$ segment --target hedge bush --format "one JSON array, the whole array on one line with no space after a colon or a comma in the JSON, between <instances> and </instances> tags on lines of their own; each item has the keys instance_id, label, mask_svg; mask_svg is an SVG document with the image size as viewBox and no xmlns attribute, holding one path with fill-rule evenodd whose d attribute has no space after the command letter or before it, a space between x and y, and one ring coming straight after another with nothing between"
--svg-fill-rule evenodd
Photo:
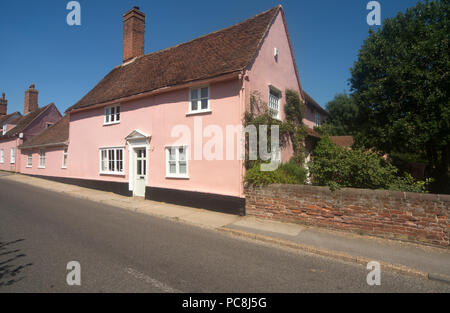
<instances>
[{"instance_id":1,"label":"hedge bush","mask_svg":"<svg viewBox=\"0 0 450 313\"><path fill-rule=\"evenodd\" d=\"M280 164L277 170L268 172L261 171L261 163L259 162L255 163L251 169L247 170L245 178L245 182L253 186L258 186L276 184L305 184L307 177L307 170L304 168L298 165L293 161L284 164Z\"/></svg>"},{"instance_id":2,"label":"hedge bush","mask_svg":"<svg viewBox=\"0 0 450 313\"><path fill-rule=\"evenodd\" d=\"M312 160L309 165L313 185L328 186L332 189L337 189L345 187L372 189L384 189L401 191L420 192L425 192L426 188L427 182L416 181L409 175L400 175L398 169L382 157L373 152L360 149L348 149L336 145L327 137L323 137L316 146Z\"/></svg>"}]
</instances>

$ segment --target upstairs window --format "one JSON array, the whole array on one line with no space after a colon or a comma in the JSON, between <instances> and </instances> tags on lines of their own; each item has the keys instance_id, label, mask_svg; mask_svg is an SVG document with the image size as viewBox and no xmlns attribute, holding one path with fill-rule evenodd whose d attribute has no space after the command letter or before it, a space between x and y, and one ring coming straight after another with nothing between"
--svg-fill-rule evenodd
<instances>
[{"instance_id":1,"label":"upstairs window","mask_svg":"<svg viewBox=\"0 0 450 313\"><path fill-rule=\"evenodd\" d=\"M124 173L123 163L124 149L122 148L106 148L104 149L100 149L100 160L101 158L100 172L101 174L114 175L123 175Z\"/></svg>"},{"instance_id":2,"label":"upstairs window","mask_svg":"<svg viewBox=\"0 0 450 313\"><path fill-rule=\"evenodd\" d=\"M39 157L39 168L45 168L46 162L46 155L45 150L40 150Z\"/></svg>"},{"instance_id":3,"label":"upstairs window","mask_svg":"<svg viewBox=\"0 0 450 313\"><path fill-rule=\"evenodd\" d=\"M204 87L200 88L190 89L190 112L188 113L196 113L209 112L210 110L209 97L210 97L209 92L209 87Z\"/></svg>"},{"instance_id":4,"label":"upstairs window","mask_svg":"<svg viewBox=\"0 0 450 313\"><path fill-rule=\"evenodd\" d=\"M0 151L0 163L4 163L4 151L2 148Z\"/></svg>"},{"instance_id":5,"label":"upstairs window","mask_svg":"<svg viewBox=\"0 0 450 313\"><path fill-rule=\"evenodd\" d=\"M272 118L276 119L280 119L280 108L281 96L281 92L277 90L274 88L270 87L269 90L269 95L268 112Z\"/></svg>"},{"instance_id":6,"label":"upstairs window","mask_svg":"<svg viewBox=\"0 0 450 313\"><path fill-rule=\"evenodd\" d=\"M321 119L320 115L316 110L315 115L315 126L320 126L321 124Z\"/></svg>"},{"instance_id":7,"label":"upstairs window","mask_svg":"<svg viewBox=\"0 0 450 313\"><path fill-rule=\"evenodd\" d=\"M13 164L15 163L15 148L11 148L11 150L10 163Z\"/></svg>"},{"instance_id":8,"label":"upstairs window","mask_svg":"<svg viewBox=\"0 0 450 313\"><path fill-rule=\"evenodd\" d=\"M188 178L187 150L186 145L181 147L166 147L166 173L167 177L172 178Z\"/></svg>"},{"instance_id":9,"label":"upstairs window","mask_svg":"<svg viewBox=\"0 0 450 313\"><path fill-rule=\"evenodd\" d=\"M2 130L2 135L5 135L6 134L7 126L5 125L3 125Z\"/></svg>"},{"instance_id":10,"label":"upstairs window","mask_svg":"<svg viewBox=\"0 0 450 313\"><path fill-rule=\"evenodd\" d=\"M27 167L31 168L32 166L32 152L29 152L27 155Z\"/></svg>"},{"instance_id":11,"label":"upstairs window","mask_svg":"<svg viewBox=\"0 0 450 313\"><path fill-rule=\"evenodd\" d=\"M105 108L105 115L104 124L107 125L120 123L120 105L116 105L114 106L110 106Z\"/></svg>"}]
</instances>

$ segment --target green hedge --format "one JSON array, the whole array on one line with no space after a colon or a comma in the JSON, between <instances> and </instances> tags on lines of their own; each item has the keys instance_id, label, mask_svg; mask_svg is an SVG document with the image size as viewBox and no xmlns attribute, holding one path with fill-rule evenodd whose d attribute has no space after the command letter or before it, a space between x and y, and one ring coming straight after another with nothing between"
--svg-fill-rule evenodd
<instances>
[{"instance_id":1,"label":"green hedge","mask_svg":"<svg viewBox=\"0 0 450 313\"><path fill-rule=\"evenodd\" d=\"M299 166L292 161L284 164L280 164L277 170L268 172L261 171L261 163L259 162L255 163L246 173L245 182L251 185L256 186L276 184L305 184L307 177L307 172L305 168Z\"/></svg>"},{"instance_id":2,"label":"green hedge","mask_svg":"<svg viewBox=\"0 0 450 313\"><path fill-rule=\"evenodd\" d=\"M345 187L372 189L383 189L414 192L425 192L426 188L427 182L416 181L409 175L400 175L398 169L382 157L373 152L360 149L349 149L336 146L327 136L319 141L314 151L314 155L309 165L313 185L328 186L332 189L337 189Z\"/></svg>"}]
</instances>

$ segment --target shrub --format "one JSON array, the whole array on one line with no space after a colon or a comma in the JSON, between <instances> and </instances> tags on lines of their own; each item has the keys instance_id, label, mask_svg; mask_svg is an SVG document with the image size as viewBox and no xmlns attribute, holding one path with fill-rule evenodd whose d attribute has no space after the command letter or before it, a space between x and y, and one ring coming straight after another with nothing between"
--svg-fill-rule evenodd
<instances>
[{"instance_id":1,"label":"shrub","mask_svg":"<svg viewBox=\"0 0 450 313\"><path fill-rule=\"evenodd\" d=\"M245 182L252 186L256 186L276 184L306 184L307 173L306 169L297 165L295 162L292 161L284 164L280 164L277 170L273 171L265 172L261 171L261 163L258 162L253 165L253 167L248 170L245 177Z\"/></svg>"},{"instance_id":2,"label":"shrub","mask_svg":"<svg viewBox=\"0 0 450 313\"><path fill-rule=\"evenodd\" d=\"M398 169L391 164L386 160L373 152L360 149L349 149L340 147L336 145L326 136L317 145L312 160L309 165L313 184L321 186L329 186L332 190L345 187L372 189L385 189L402 191L425 192L426 188L426 182L416 182L410 175L398 176Z\"/></svg>"}]
</instances>

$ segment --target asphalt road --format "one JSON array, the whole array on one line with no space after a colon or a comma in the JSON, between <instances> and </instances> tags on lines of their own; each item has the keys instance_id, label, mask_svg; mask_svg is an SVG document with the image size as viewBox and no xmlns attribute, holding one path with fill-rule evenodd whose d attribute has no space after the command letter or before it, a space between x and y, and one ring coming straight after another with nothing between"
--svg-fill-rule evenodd
<instances>
[{"instance_id":1,"label":"asphalt road","mask_svg":"<svg viewBox=\"0 0 450 313\"><path fill-rule=\"evenodd\" d=\"M306 254L293 252L245 240L233 238L221 233L136 213L125 210L67 196L0 178L0 292L209 292L356 292L450 292L450 285L383 271L380 286L371 287L366 284L367 269L362 266ZM66 277L69 272L66 268L69 261L77 261L81 266L81 286L67 286Z\"/></svg>"}]
</instances>

